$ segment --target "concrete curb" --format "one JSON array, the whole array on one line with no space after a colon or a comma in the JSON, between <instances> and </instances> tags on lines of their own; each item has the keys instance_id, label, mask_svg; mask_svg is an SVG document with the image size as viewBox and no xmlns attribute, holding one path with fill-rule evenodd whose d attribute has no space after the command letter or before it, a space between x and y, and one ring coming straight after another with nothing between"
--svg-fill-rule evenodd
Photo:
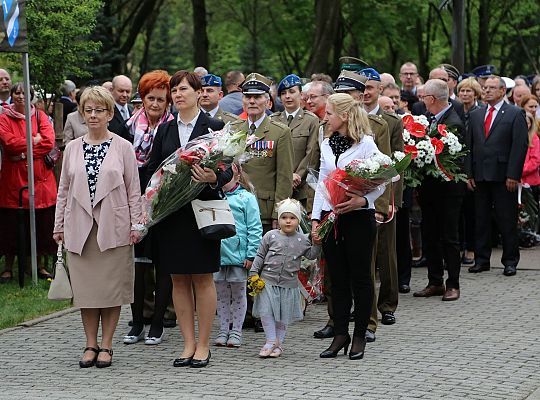
<instances>
[{"instance_id":1,"label":"concrete curb","mask_svg":"<svg viewBox=\"0 0 540 400\"><path fill-rule=\"evenodd\" d=\"M540 398L540 387L538 388L528 396L523 400L539 400Z\"/></svg>"},{"instance_id":2,"label":"concrete curb","mask_svg":"<svg viewBox=\"0 0 540 400\"><path fill-rule=\"evenodd\" d=\"M42 322L69 314L70 314L79 310L79 308L73 307L66 309L62 310L40 317L27 321L21 323L14 327L7 328L0 331L0 335L2 335L15 330L27 327L30 327Z\"/></svg>"}]
</instances>

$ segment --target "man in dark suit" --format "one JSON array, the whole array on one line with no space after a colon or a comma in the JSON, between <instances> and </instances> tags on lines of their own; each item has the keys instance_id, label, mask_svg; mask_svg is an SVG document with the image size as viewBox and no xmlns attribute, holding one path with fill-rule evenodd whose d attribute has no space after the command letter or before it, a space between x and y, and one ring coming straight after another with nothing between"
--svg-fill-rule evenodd
<instances>
[{"instance_id":1,"label":"man in dark suit","mask_svg":"<svg viewBox=\"0 0 540 400\"><path fill-rule=\"evenodd\" d=\"M493 208L502 237L503 251L501 261L504 266L504 275L509 276L515 275L520 256L517 233L518 203L517 188L521 177L528 144L528 131L524 111L504 102L505 90L505 83L500 77L492 76L486 79L483 89L486 105L470 112L467 136L467 145L470 151L466 161L466 170L468 177L468 187L475 192L476 234L475 266L469 268L469 272L477 273L490 270L491 245L490 241L492 208Z\"/></svg>"},{"instance_id":2,"label":"man in dark suit","mask_svg":"<svg viewBox=\"0 0 540 400\"><path fill-rule=\"evenodd\" d=\"M109 123L108 130L115 133L129 141L134 140L129 134L126 125L126 121L132 116L132 107L128 104L131 98L132 86L131 80L126 75L118 75L113 78L112 83L113 84L112 93L115 103L113 119Z\"/></svg>"},{"instance_id":3,"label":"man in dark suit","mask_svg":"<svg viewBox=\"0 0 540 400\"><path fill-rule=\"evenodd\" d=\"M60 89L62 95L59 101L63 106L63 126L65 126L66 120L68 115L77 109L77 103L75 102L76 88L75 83L70 80L65 80L62 85Z\"/></svg>"},{"instance_id":4,"label":"man in dark suit","mask_svg":"<svg viewBox=\"0 0 540 400\"><path fill-rule=\"evenodd\" d=\"M459 276L461 265L459 238L459 217L462 203L466 188L465 184L461 182L448 181L430 176L424 176L419 194L420 205L422 210L424 250L428 266L428 285L422 290L413 294L416 297L427 297L443 295L442 301L451 301L459 299L460 295ZM464 136L464 124L448 100L448 88L445 80L433 79L426 82L423 100L425 102L427 111L435 118L428 129L436 129L438 124L444 124L462 140ZM448 277L446 281L446 290L444 283L444 273L445 265L448 272Z\"/></svg>"}]
</instances>

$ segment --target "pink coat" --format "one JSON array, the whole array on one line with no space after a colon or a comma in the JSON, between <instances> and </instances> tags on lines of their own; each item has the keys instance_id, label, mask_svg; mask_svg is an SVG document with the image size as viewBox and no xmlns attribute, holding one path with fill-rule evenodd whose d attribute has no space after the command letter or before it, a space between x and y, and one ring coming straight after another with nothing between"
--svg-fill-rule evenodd
<instances>
[{"instance_id":1,"label":"pink coat","mask_svg":"<svg viewBox=\"0 0 540 400\"><path fill-rule=\"evenodd\" d=\"M91 203L82 143L82 137L73 140L66 146L63 162L57 197L54 233L63 232L66 249L74 253L81 254L85 243L89 235L95 219L98 226L97 241L101 251L122 246L129 245L131 227L141 221L141 204L140 185L136 158L131 144L120 136L114 135L111 145L101 165L96 186L95 198L93 208Z\"/></svg>"},{"instance_id":2,"label":"pink coat","mask_svg":"<svg viewBox=\"0 0 540 400\"><path fill-rule=\"evenodd\" d=\"M533 136L532 147L528 147L522 175L522 183L526 183L532 186L540 185L540 175L539 171L540 165L540 138L536 134Z\"/></svg>"}]
</instances>

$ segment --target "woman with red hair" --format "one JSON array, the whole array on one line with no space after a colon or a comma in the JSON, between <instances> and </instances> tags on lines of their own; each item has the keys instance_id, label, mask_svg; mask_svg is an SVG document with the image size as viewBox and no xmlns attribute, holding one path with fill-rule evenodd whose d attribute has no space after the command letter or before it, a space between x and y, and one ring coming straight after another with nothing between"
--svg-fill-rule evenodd
<instances>
[{"instance_id":1,"label":"woman with red hair","mask_svg":"<svg viewBox=\"0 0 540 400\"><path fill-rule=\"evenodd\" d=\"M169 111L171 102L169 81L170 77L166 71L157 70L146 73L139 82L138 90L144 106L134 114L127 122L127 126L132 139L138 165L141 193L145 191L148 181L147 167L157 130L160 125L173 119L172 115ZM152 260L145 256L151 252L148 248L149 240L144 240L135 247L135 272L134 301L131 305L133 320L132 330L124 337L124 343L129 344L135 343L144 338L146 344L153 345L161 343L163 336L163 318L171 296L172 285L170 275L164 272L156 265L155 292L154 312L148 333L145 337L143 313L145 290L145 269L153 267Z\"/></svg>"}]
</instances>

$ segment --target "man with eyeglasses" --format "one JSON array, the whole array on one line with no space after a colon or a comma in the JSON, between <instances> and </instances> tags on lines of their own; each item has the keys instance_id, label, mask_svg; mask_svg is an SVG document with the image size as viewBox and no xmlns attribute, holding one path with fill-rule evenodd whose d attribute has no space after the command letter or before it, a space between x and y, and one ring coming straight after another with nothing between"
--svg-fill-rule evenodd
<instances>
[{"instance_id":1,"label":"man with eyeglasses","mask_svg":"<svg viewBox=\"0 0 540 400\"><path fill-rule=\"evenodd\" d=\"M413 297L421 297L442 296L442 301L456 301L460 296L459 276L461 265L459 234L459 218L466 186L463 182L448 181L430 176L424 176L419 192L419 201L422 213L423 252L427 260L428 274L428 285L422 290L414 293ZM433 120L429 130L437 129L437 124L443 124L463 142L464 124L448 100L448 88L445 81L438 79L430 79L425 83L423 101ZM448 272L445 289L444 275L445 267Z\"/></svg>"},{"instance_id":2,"label":"man with eyeglasses","mask_svg":"<svg viewBox=\"0 0 540 400\"><path fill-rule=\"evenodd\" d=\"M468 188L475 193L475 229L476 235L475 264L468 272L477 273L490 270L491 246L491 215L493 209L502 238L503 251L501 261L504 267L504 276L515 276L520 256L517 230L518 212L518 185L521 178L528 145L528 131L524 111L504 101L506 87L503 79L497 76L490 76L485 80L483 91L486 104L470 112L466 142L469 153L466 159L466 171L468 178Z\"/></svg>"},{"instance_id":3,"label":"man with eyeglasses","mask_svg":"<svg viewBox=\"0 0 540 400\"><path fill-rule=\"evenodd\" d=\"M335 92L332 87L329 83L322 81L313 81L310 85L308 90L306 94L306 109L311 112L315 114L321 120L323 119L326 111L326 101L329 96Z\"/></svg>"},{"instance_id":4,"label":"man with eyeglasses","mask_svg":"<svg viewBox=\"0 0 540 400\"><path fill-rule=\"evenodd\" d=\"M416 95L416 80L418 76L418 72L417 68L415 64L411 62L406 62L401 66L399 75L402 86L402 90L407 91L415 95Z\"/></svg>"}]
</instances>

